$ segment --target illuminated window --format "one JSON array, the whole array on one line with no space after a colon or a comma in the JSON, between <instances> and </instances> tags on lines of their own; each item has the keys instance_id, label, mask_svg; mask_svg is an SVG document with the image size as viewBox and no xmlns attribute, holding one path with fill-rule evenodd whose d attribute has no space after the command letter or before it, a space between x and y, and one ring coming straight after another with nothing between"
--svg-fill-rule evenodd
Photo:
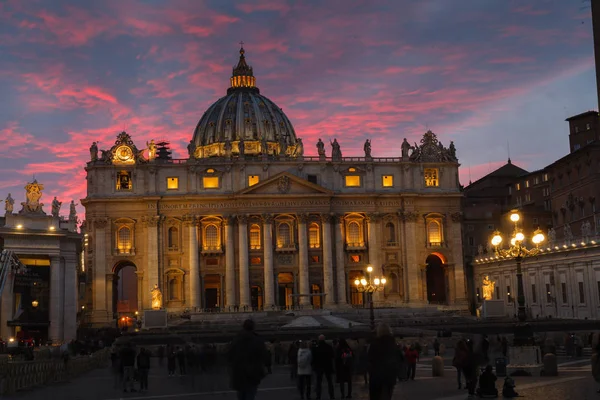
<instances>
[{"instance_id":1,"label":"illuminated window","mask_svg":"<svg viewBox=\"0 0 600 400\"><path fill-rule=\"evenodd\" d=\"M252 224L250 228L250 233L249 237L250 241L250 249L260 249L261 247L261 233L260 226L256 224Z\"/></svg>"},{"instance_id":2,"label":"illuminated window","mask_svg":"<svg viewBox=\"0 0 600 400\"><path fill-rule=\"evenodd\" d=\"M424 170L425 184L428 187L435 187L439 186L439 172L437 168L427 168Z\"/></svg>"},{"instance_id":3,"label":"illuminated window","mask_svg":"<svg viewBox=\"0 0 600 400\"><path fill-rule=\"evenodd\" d=\"M179 240L178 230L177 227L170 227L168 231L168 246L169 250L178 250Z\"/></svg>"},{"instance_id":4,"label":"illuminated window","mask_svg":"<svg viewBox=\"0 0 600 400\"><path fill-rule=\"evenodd\" d=\"M441 221L437 219L431 219L433 220L428 220L427 225L427 233L428 241L430 245L437 246L441 245L442 241L442 232Z\"/></svg>"},{"instance_id":5,"label":"illuminated window","mask_svg":"<svg viewBox=\"0 0 600 400\"><path fill-rule=\"evenodd\" d=\"M320 263L320 256L316 255L312 255L311 257L310 255L310 262L314 264L316 264Z\"/></svg>"},{"instance_id":6,"label":"illuminated window","mask_svg":"<svg viewBox=\"0 0 600 400\"><path fill-rule=\"evenodd\" d=\"M521 188L520 183L517 183L515 186L517 191L521 189L519 188Z\"/></svg>"},{"instance_id":7,"label":"illuminated window","mask_svg":"<svg viewBox=\"0 0 600 400\"><path fill-rule=\"evenodd\" d=\"M393 176L391 175L383 175L382 178L382 186L385 187L393 187Z\"/></svg>"},{"instance_id":8,"label":"illuminated window","mask_svg":"<svg viewBox=\"0 0 600 400\"><path fill-rule=\"evenodd\" d=\"M131 230L127 227L121 227L117 232L117 249L120 254L128 254L131 252L132 244Z\"/></svg>"},{"instance_id":9,"label":"illuminated window","mask_svg":"<svg viewBox=\"0 0 600 400\"><path fill-rule=\"evenodd\" d=\"M357 175L349 175L345 176L345 186L348 187L360 187L361 185L361 177Z\"/></svg>"},{"instance_id":10,"label":"illuminated window","mask_svg":"<svg viewBox=\"0 0 600 400\"><path fill-rule=\"evenodd\" d=\"M218 228L216 225L210 224L205 227L205 242L204 244L206 249L217 249L219 246L219 233Z\"/></svg>"},{"instance_id":11,"label":"illuminated window","mask_svg":"<svg viewBox=\"0 0 600 400\"><path fill-rule=\"evenodd\" d=\"M255 185L259 183L260 179L261 178L257 175L248 175L248 185L249 187Z\"/></svg>"},{"instance_id":12,"label":"illuminated window","mask_svg":"<svg viewBox=\"0 0 600 400\"><path fill-rule=\"evenodd\" d=\"M391 222L387 222L385 225L385 241L388 246L392 246L396 245L396 238L395 225Z\"/></svg>"},{"instance_id":13,"label":"illuminated window","mask_svg":"<svg viewBox=\"0 0 600 400\"><path fill-rule=\"evenodd\" d=\"M353 263L360 263L362 259L361 255L359 255L353 254L355 255L350 255L350 261Z\"/></svg>"},{"instance_id":14,"label":"illuminated window","mask_svg":"<svg viewBox=\"0 0 600 400\"><path fill-rule=\"evenodd\" d=\"M251 257L250 260L250 264L253 265L262 265L262 258L259 256L255 257Z\"/></svg>"},{"instance_id":15,"label":"illuminated window","mask_svg":"<svg viewBox=\"0 0 600 400\"><path fill-rule=\"evenodd\" d=\"M277 248L287 248L291 247L291 226L287 223L279 223L277 231Z\"/></svg>"},{"instance_id":16,"label":"illuminated window","mask_svg":"<svg viewBox=\"0 0 600 400\"><path fill-rule=\"evenodd\" d=\"M210 174L215 173L215 170L212 168L210 168L206 170L206 173Z\"/></svg>"},{"instance_id":17,"label":"illuminated window","mask_svg":"<svg viewBox=\"0 0 600 400\"><path fill-rule=\"evenodd\" d=\"M349 172L356 172L356 168L351 167L351 168L348 169Z\"/></svg>"},{"instance_id":18,"label":"illuminated window","mask_svg":"<svg viewBox=\"0 0 600 400\"><path fill-rule=\"evenodd\" d=\"M527 188L531 187L530 186L529 180L526 180L525 183L525 187Z\"/></svg>"},{"instance_id":19,"label":"illuminated window","mask_svg":"<svg viewBox=\"0 0 600 400\"><path fill-rule=\"evenodd\" d=\"M219 187L219 177L203 177L203 187L206 189L218 189Z\"/></svg>"},{"instance_id":20,"label":"illuminated window","mask_svg":"<svg viewBox=\"0 0 600 400\"><path fill-rule=\"evenodd\" d=\"M319 248L320 246L320 234L319 225L315 223L312 223L309 227L309 247L312 248Z\"/></svg>"},{"instance_id":21,"label":"illuminated window","mask_svg":"<svg viewBox=\"0 0 600 400\"><path fill-rule=\"evenodd\" d=\"M358 222L357 221L353 221L348 224L348 244L351 246L359 246L361 241L360 226Z\"/></svg>"},{"instance_id":22,"label":"illuminated window","mask_svg":"<svg viewBox=\"0 0 600 400\"><path fill-rule=\"evenodd\" d=\"M120 171L117 176L116 189L120 191L125 191L132 190L131 173L126 171Z\"/></svg>"},{"instance_id":23,"label":"illuminated window","mask_svg":"<svg viewBox=\"0 0 600 400\"><path fill-rule=\"evenodd\" d=\"M167 189L170 190L177 190L179 185L178 184L178 177L168 177L167 180Z\"/></svg>"},{"instance_id":24,"label":"illuminated window","mask_svg":"<svg viewBox=\"0 0 600 400\"><path fill-rule=\"evenodd\" d=\"M544 173L543 176L543 181L546 182L549 180L549 176L548 173Z\"/></svg>"}]
</instances>

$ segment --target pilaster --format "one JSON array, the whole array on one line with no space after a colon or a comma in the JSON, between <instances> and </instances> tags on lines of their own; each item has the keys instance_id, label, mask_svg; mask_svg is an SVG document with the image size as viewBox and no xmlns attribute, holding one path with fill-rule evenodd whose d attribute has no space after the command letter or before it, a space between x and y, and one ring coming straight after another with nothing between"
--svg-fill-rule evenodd
<instances>
[{"instance_id":1,"label":"pilaster","mask_svg":"<svg viewBox=\"0 0 600 400\"><path fill-rule=\"evenodd\" d=\"M334 287L333 265L332 244L331 215L327 214L322 214L321 217L322 224L323 246L322 245L323 253L323 273L324 281L325 303L325 307L330 307L335 305Z\"/></svg>"},{"instance_id":2,"label":"pilaster","mask_svg":"<svg viewBox=\"0 0 600 400\"><path fill-rule=\"evenodd\" d=\"M347 298L345 262L344 239L343 235L344 223L343 215L338 215L334 217L335 229L335 242L336 264L337 292L337 301L338 305L342 305L347 304Z\"/></svg>"},{"instance_id":3,"label":"pilaster","mask_svg":"<svg viewBox=\"0 0 600 400\"><path fill-rule=\"evenodd\" d=\"M273 215L265 214L263 217L263 237L264 259L264 309L270 309L275 304L274 299L274 283L273 260L273 251L272 228Z\"/></svg>"},{"instance_id":4,"label":"pilaster","mask_svg":"<svg viewBox=\"0 0 600 400\"><path fill-rule=\"evenodd\" d=\"M235 216L230 216L226 218L225 232L226 238L225 260L226 264L225 273L225 307L228 308L236 305L236 292L235 288L236 284L235 267L235 257L234 234L234 230Z\"/></svg>"},{"instance_id":5,"label":"pilaster","mask_svg":"<svg viewBox=\"0 0 600 400\"><path fill-rule=\"evenodd\" d=\"M189 280L189 289L190 297L189 302L185 301L193 311L197 310L200 306L200 273L198 253L197 221L195 216L186 216L185 223L188 229L188 240L189 268L190 279Z\"/></svg>"},{"instance_id":6,"label":"pilaster","mask_svg":"<svg viewBox=\"0 0 600 400\"><path fill-rule=\"evenodd\" d=\"M248 247L247 224L247 216L243 215L238 215L238 240L239 244L238 248L239 254L239 268L240 300L240 307L251 307L250 288L248 256Z\"/></svg>"},{"instance_id":7,"label":"pilaster","mask_svg":"<svg viewBox=\"0 0 600 400\"><path fill-rule=\"evenodd\" d=\"M63 294L61 290L63 286L64 278L61 266L61 259L57 256L50 257L50 297L49 318L50 320L49 335L50 340L54 343L59 343L62 341L63 333L63 323L61 301Z\"/></svg>"},{"instance_id":8,"label":"pilaster","mask_svg":"<svg viewBox=\"0 0 600 400\"><path fill-rule=\"evenodd\" d=\"M304 295L310 294L308 259L307 227L306 224L308 215L301 214L297 216L299 222L298 227L299 260L299 294ZM309 296L300 296L300 306L307 306L311 304Z\"/></svg>"}]
</instances>

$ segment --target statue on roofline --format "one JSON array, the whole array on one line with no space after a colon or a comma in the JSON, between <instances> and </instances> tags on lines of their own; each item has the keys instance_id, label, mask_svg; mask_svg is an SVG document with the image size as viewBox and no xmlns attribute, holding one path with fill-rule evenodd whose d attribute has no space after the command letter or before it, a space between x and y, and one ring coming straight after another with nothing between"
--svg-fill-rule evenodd
<instances>
[{"instance_id":1,"label":"statue on roofline","mask_svg":"<svg viewBox=\"0 0 600 400\"><path fill-rule=\"evenodd\" d=\"M14 206L14 200L11 195L11 193L10 192L5 200L5 208L6 214L10 214L13 212Z\"/></svg>"},{"instance_id":2,"label":"statue on roofline","mask_svg":"<svg viewBox=\"0 0 600 400\"><path fill-rule=\"evenodd\" d=\"M59 217L59 213L62 203L63 202L58 201L56 196L55 196L52 202L52 209L51 213L53 217Z\"/></svg>"}]
</instances>

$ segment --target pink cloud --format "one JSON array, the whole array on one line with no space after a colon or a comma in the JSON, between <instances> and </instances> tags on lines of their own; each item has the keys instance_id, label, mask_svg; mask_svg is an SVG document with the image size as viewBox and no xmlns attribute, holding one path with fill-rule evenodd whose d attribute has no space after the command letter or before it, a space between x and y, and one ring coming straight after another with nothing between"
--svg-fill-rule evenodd
<instances>
[{"instance_id":1,"label":"pink cloud","mask_svg":"<svg viewBox=\"0 0 600 400\"><path fill-rule=\"evenodd\" d=\"M512 57L508 57L491 59L488 63L495 64L513 64L530 63L535 61L536 60L532 57L524 57L514 56Z\"/></svg>"}]
</instances>

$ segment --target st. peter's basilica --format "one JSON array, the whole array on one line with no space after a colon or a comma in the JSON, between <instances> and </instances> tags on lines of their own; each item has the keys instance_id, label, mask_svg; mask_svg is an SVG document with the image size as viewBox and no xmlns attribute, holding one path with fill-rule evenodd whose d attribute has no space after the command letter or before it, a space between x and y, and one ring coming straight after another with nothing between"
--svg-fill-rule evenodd
<instances>
[{"instance_id":1,"label":"st. peter's basilica","mask_svg":"<svg viewBox=\"0 0 600 400\"><path fill-rule=\"evenodd\" d=\"M426 132L419 143L397 140L397 157L379 158L371 154L371 141L365 141L363 157L343 157L343 135L325 132L317 144L315 156L306 154L303 142L282 109L261 94L241 48L239 62L233 69L227 94L208 108L195 128L186 159L173 159L167 143L149 140L139 148L127 133L120 133L111 149L101 150L92 143L87 171L86 221L82 227L86 235L85 254L89 286L87 300L94 324L103 324L120 315L151 308L151 292L157 284L163 295L163 306L168 312L224 311L346 307L364 302L354 283L372 265L374 276L386 278L385 290L375 295L377 306L420 306L425 304L466 305L461 236L461 195L458 178L458 163L453 142L445 148L432 131Z\"/></svg>"}]
</instances>

